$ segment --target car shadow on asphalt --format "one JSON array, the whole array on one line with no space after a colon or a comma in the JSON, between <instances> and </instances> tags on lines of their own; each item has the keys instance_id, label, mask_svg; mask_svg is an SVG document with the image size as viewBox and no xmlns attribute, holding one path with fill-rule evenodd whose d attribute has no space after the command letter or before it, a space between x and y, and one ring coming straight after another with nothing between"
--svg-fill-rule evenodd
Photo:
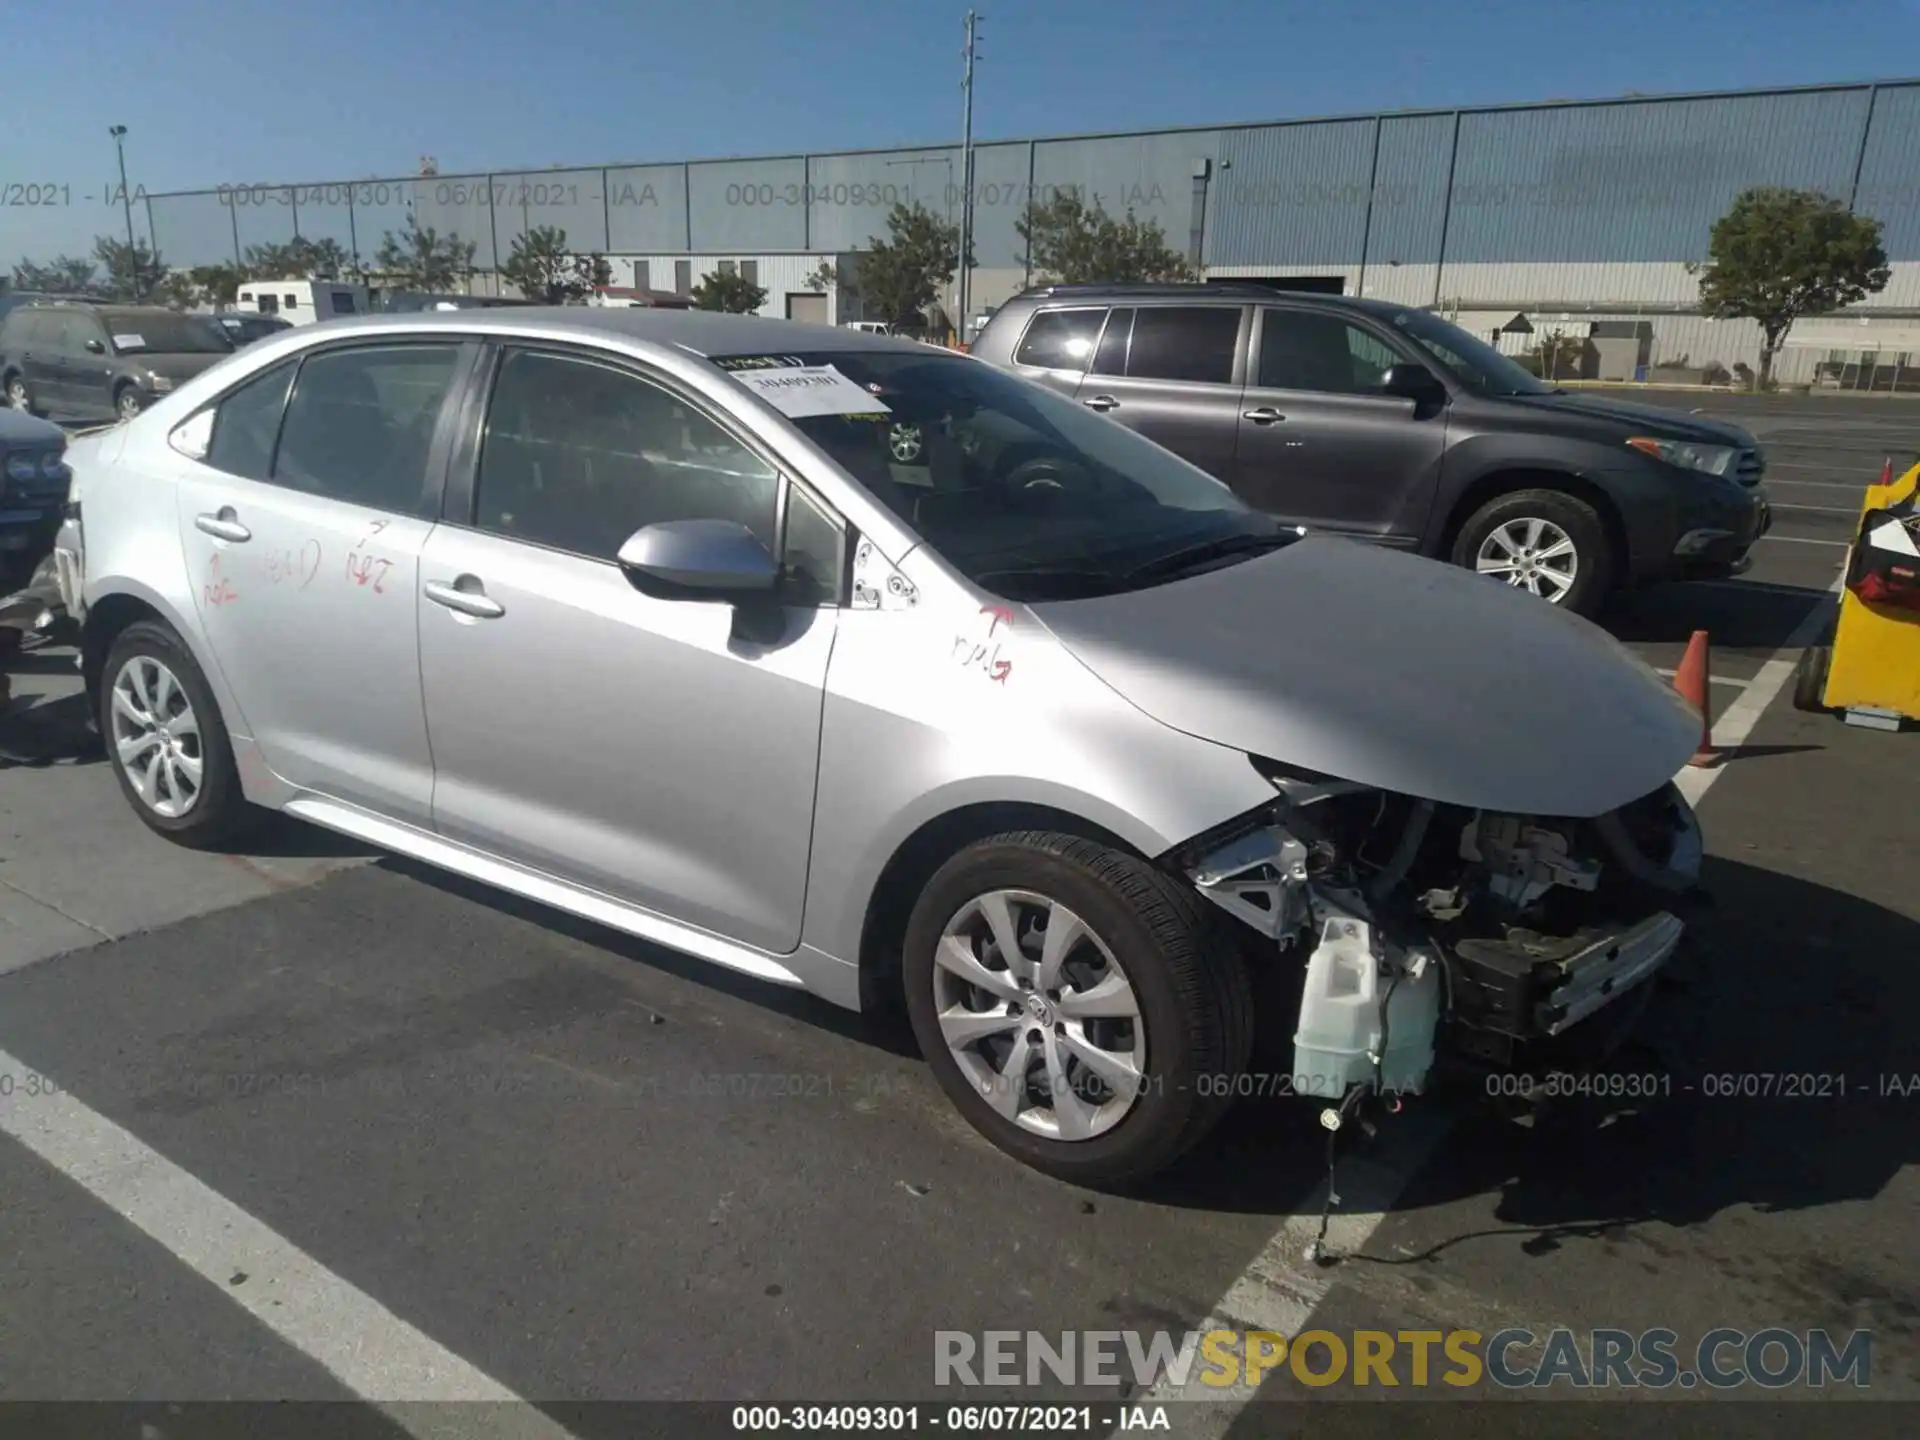
<instances>
[{"instance_id":1,"label":"car shadow on asphalt","mask_svg":"<svg viewBox=\"0 0 1920 1440\"><path fill-rule=\"evenodd\" d=\"M1785 646L1809 612L1828 598L1825 589L1756 583L1752 584L1672 584L1624 592L1615 597L1598 618L1600 624L1621 641L1629 643L1685 643L1697 629L1708 631L1713 647L1733 651L1753 651L1762 659Z\"/></svg>"},{"instance_id":2,"label":"car shadow on asphalt","mask_svg":"<svg viewBox=\"0 0 1920 1440\"><path fill-rule=\"evenodd\" d=\"M920 1052L903 1018L850 1011L804 991L769 983L545 905L405 857L390 854L380 862L383 868L503 914L578 941L612 955L645 965L708 989L897 1056L917 1058Z\"/></svg>"},{"instance_id":3,"label":"car shadow on asphalt","mask_svg":"<svg viewBox=\"0 0 1920 1440\"><path fill-rule=\"evenodd\" d=\"M1633 1111L1616 1105L1540 1131L1499 1115L1473 1095L1419 1102L1451 1106L1457 1119L1436 1156L1403 1190L1394 1209L1413 1210L1493 1194L1501 1229L1452 1236L1431 1249L1507 1240L1523 1255L1547 1255L1571 1237L1607 1235L1652 1221L1672 1228L1699 1224L1736 1205L1764 1212L1798 1212L1878 1196L1903 1169L1920 1163L1920 922L1830 887L1712 856L1703 871L1717 910L1700 924L1700 956L1683 984L1661 987L1634 1046L1615 1058L1607 1072L1666 1093ZM1220 1130L1155 1187L1155 1200L1180 1206L1289 1214L1317 1200L1326 1139L1313 1123L1315 1108L1294 1100L1242 1101ZM1377 1262L1419 1264L1418 1256Z\"/></svg>"}]
</instances>

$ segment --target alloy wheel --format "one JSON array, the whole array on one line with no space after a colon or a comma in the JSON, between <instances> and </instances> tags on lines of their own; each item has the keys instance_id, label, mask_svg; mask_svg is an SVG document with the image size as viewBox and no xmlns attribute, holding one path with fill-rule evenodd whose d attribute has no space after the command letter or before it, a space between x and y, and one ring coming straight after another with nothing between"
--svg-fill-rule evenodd
<instances>
[{"instance_id":1,"label":"alloy wheel","mask_svg":"<svg viewBox=\"0 0 1920 1440\"><path fill-rule=\"evenodd\" d=\"M111 744L119 766L142 803L158 815L172 820L188 814L201 795L204 771L204 751L199 723L185 690L168 666L150 655L134 655L120 669L111 689Z\"/></svg>"},{"instance_id":2,"label":"alloy wheel","mask_svg":"<svg viewBox=\"0 0 1920 1440\"><path fill-rule=\"evenodd\" d=\"M128 389L122 391L117 402L117 410L120 420L130 420L140 414L143 408L141 398L136 391Z\"/></svg>"},{"instance_id":3,"label":"alloy wheel","mask_svg":"<svg viewBox=\"0 0 1920 1440\"><path fill-rule=\"evenodd\" d=\"M1085 1141L1113 1129L1133 1107L1146 1081L1147 1034L1138 996L1109 947L1077 914L1039 893L998 889L969 900L946 924L937 947L933 974L936 1017L950 1052L968 1082L1003 1118L1035 1134L1062 1141Z\"/></svg>"},{"instance_id":4,"label":"alloy wheel","mask_svg":"<svg viewBox=\"0 0 1920 1440\"><path fill-rule=\"evenodd\" d=\"M904 464L911 464L919 460L925 447L921 429L917 424L902 423L892 426L889 436L890 450L895 461Z\"/></svg>"},{"instance_id":5,"label":"alloy wheel","mask_svg":"<svg viewBox=\"0 0 1920 1440\"><path fill-rule=\"evenodd\" d=\"M1579 573L1579 554L1573 539L1554 522L1535 517L1511 519L1495 527L1481 543L1476 558L1477 572L1524 590L1558 604L1572 589Z\"/></svg>"}]
</instances>

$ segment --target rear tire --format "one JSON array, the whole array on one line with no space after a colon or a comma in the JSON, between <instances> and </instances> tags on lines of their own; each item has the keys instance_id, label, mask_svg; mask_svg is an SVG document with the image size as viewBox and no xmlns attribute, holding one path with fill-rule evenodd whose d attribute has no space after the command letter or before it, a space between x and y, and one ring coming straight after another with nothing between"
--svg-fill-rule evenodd
<instances>
[{"instance_id":1,"label":"rear tire","mask_svg":"<svg viewBox=\"0 0 1920 1440\"><path fill-rule=\"evenodd\" d=\"M216 849L237 837L258 814L244 798L229 738L203 673L180 638L163 623L144 619L125 628L108 649L99 692L99 733L110 764L131 807L149 828L182 846Z\"/></svg>"},{"instance_id":2,"label":"rear tire","mask_svg":"<svg viewBox=\"0 0 1920 1440\"><path fill-rule=\"evenodd\" d=\"M1006 1153L1056 1178L1094 1187L1127 1187L1163 1170L1211 1130L1228 1108L1252 1046L1252 997L1238 946L1217 933L1199 898L1143 859L1089 840L1048 832L1017 832L982 840L954 856L932 877L915 906L904 938L903 975L909 1020L935 1077L969 1124ZM1053 989L1043 981L1047 929L1076 921L1086 934L1063 954ZM1021 957L1007 967L994 934L994 897L1002 897ZM951 962L956 943L972 956L991 990L960 979ZM1138 1079L1104 1083L1122 1054ZM965 1043L949 1043L955 1023L983 1032ZM1015 1076L1014 1046L1033 1047ZM1053 1100L1062 1082L1073 1092L1064 1106Z\"/></svg>"},{"instance_id":3,"label":"rear tire","mask_svg":"<svg viewBox=\"0 0 1920 1440\"><path fill-rule=\"evenodd\" d=\"M1492 576L1588 618L1597 612L1609 592L1620 565L1604 523L1591 505L1563 491L1528 489L1498 495L1468 517L1456 538L1451 557L1454 564L1480 572L1488 564L1513 566L1505 572L1492 572Z\"/></svg>"}]
</instances>

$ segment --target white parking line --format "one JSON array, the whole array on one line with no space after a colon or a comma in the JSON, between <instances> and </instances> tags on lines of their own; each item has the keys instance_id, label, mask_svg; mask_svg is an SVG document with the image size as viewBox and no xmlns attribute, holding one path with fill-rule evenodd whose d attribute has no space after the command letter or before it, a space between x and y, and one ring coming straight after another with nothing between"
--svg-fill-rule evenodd
<instances>
[{"instance_id":1,"label":"white parking line","mask_svg":"<svg viewBox=\"0 0 1920 1440\"><path fill-rule=\"evenodd\" d=\"M1710 683L1736 687L1744 690L1752 681L1748 679L1739 679L1711 674L1708 678ZM1668 679L1674 678L1677 674L1676 669L1662 668L1657 668L1656 673Z\"/></svg>"},{"instance_id":2,"label":"white parking line","mask_svg":"<svg viewBox=\"0 0 1920 1440\"><path fill-rule=\"evenodd\" d=\"M1859 507L1821 506L1779 502L1770 502L1773 510L1804 511L1839 514L1851 517L1856 516L1860 513Z\"/></svg>"},{"instance_id":3,"label":"white parking line","mask_svg":"<svg viewBox=\"0 0 1920 1440\"><path fill-rule=\"evenodd\" d=\"M1828 540L1768 533L1759 537L1756 543L1771 541L1787 543L1797 543L1842 548L1846 548L1850 542L1846 541Z\"/></svg>"},{"instance_id":4,"label":"white parking line","mask_svg":"<svg viewBox=\"0 0 1920 1440\"><path fill-rule=\"evenodd\" d=\"M15 1085L0 1102L0 1133L11 1137L140 1230L286 1343L318 1363L357 1397L377 1407L419 1440L446 1440L483 1433L498 1440L573 1440L568 1432L503 1386L443 1347L122 1128L66 1093L29 1098ZM32 1068L0 1049L0 1073L20 1075ZM493 1402L454 1408L446 1402Z\"/></svg>"}]
</instances>

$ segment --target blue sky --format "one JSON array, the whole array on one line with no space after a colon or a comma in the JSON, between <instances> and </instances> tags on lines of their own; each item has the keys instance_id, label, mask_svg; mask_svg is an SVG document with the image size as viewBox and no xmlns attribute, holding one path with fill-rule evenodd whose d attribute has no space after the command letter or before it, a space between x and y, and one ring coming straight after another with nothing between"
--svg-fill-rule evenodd
<instances>
[{"instance_id":1,"label":"blue sky","mask_svg":"<svg viewBox=\"0 0 1920 1440\"><path fill-rule=\"evenodd\" d=\"M120 219L103 201L116 175L110 124L126 124L129 181L152 191L274 181L309 182L411 173L426 154L445 172L934 143L959 136L962 4L933 0L707 0L700 5L568 0L337 0L318 8L218 0L173 0L129 24L125 4L70 0L41 25L10 23L5 46L8 127L0 148L0 186L61 184L72 203L47 209L0 204L0 265L87 247ZM976 86L976 137L993 138L1499 102L1886 78L1920 71L1920 0L1620 0L1585 6L1557 0L1039 0L988 2Z\"/></svg>"}]
</instances>

